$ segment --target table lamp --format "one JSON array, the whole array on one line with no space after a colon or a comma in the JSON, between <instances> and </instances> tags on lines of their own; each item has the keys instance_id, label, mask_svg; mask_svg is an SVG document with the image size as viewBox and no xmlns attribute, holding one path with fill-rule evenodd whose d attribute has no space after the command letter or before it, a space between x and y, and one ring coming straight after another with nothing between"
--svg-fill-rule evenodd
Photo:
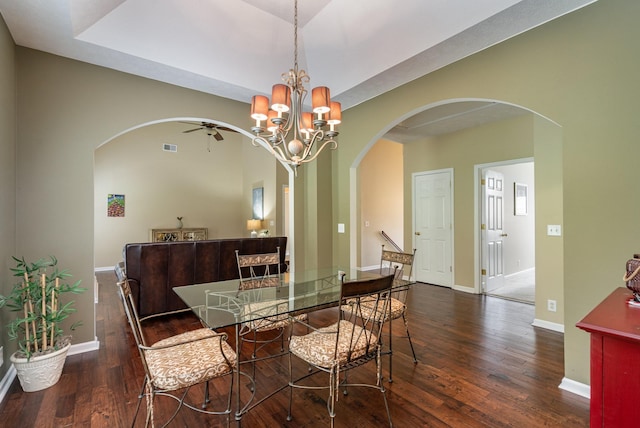
<instances>
[{"instance_id":1,"label":"table lamp","mask_svg":"<svg viewBox=\"0 0 640 428\"><path fill-rule=\"evenodd\" d=\"M257 237L257 229L261 229L262 227L262 220L258 219L249 219L251 220L247 220L247 230L251 230L251 237L253 238Z\"/></svg>"}]
</instances>

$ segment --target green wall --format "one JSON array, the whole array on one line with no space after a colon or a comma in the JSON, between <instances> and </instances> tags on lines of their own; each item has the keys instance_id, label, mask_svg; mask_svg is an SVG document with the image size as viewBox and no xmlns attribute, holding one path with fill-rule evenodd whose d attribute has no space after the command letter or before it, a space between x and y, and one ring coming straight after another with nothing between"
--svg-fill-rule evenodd
<instances>
[{"instance_id":1,"label":"green wall","mask_svg":"<svg viewBox=\"0 0 640 428\"><path fill-rule=\"evenodd\" d=\"M15 254L16 236L15 231L16 213L15 209L16 187L15 175L16 171L15 161L16 147L16 97L15 56L14 43L3 20L0 18L0 154L0 207L0 261L0 293L5 293L14 283L12 273L8 268L13 267L11 256ZM9 365L7 355L15 351L17 347L15 343L6 341L6 331L0 331L0 346L4 346L4 353L5 363L1 369L0 373L4 373ZM3 309L0 313L0 327L4 330L5 321L12 316Z\"/></svg>"},{"instance_id":2,"label":"green wall","mask_svg":"<svg viewBox=\"0 0 640 428\"><path fill-rule=\"evenodd\" d=\"M538 224L548 221L563 225L564 240L551 244L556 258L562 253L562 262L556 262L555 276L562 276L564 288L565 377L589 384L589 340L587 334L575 328L575 324L616 287L624 286L620 278L626 259L638 249L640 233L636 227L640 206L632 191L636 179L635 150L640 124L636 117L640 85L637 75L640 59L636 54L640 31L637 20L640 15L640 2L611 0L600 1L398 88L345 112L340 134L341 146L335 157L334 215L336 223L349 221L353 214L350 191L358 186L350 181L363 153L390 127L405 117L430 106L450 100L471 99L497 100L526 108L557 123L561 128L561 141L555 141L551 147L534 149L537 176L550 167L552 175L563 183L563 189L553 189L552 182L536 183L537 208L545 214ZM350 259L350 236L336 234L336 263L348 263ZM545 126L535 122L534 133L545 134ZM554 206L560 198L562 218L558 218ZM538 158L548 163L541 167ZM541 192L550 194L540 200Z\"/></svg>"}]
</instances>

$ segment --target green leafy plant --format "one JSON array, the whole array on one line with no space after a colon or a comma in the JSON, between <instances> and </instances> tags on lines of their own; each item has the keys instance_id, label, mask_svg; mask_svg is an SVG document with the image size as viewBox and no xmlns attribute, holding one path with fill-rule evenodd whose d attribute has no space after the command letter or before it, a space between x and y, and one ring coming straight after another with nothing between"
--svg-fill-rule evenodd
<instances>
[{"instance_id":1,"label":"green leafy plant","mask_svg":"<svg viewBox=\"0 0 640 428\"><path fill-rule=\"evenodd\" d=\"M7 325L9 338L18 342L17 356L29 359L33 356L53 352L66 346L70 341L70 336L65 336L61 324L70 314L77 310L73 308L74 300L64 304L60 303L60 295L67 293L79 294L86 290L80 286L80 279L71 285L64 281L72 275L65 270L59 270L57 266L57 259L52 256L48 259L40 259L31 263L26 262L24 258L13 257L17 267L10 269L21 280L16 283L9 294L5 296L0 295L0 307L6 306L9 310L18 313L17 317ZM82 322L77 322L70 326L70 330L77 328Z\"/></svg>"}]
</instances>

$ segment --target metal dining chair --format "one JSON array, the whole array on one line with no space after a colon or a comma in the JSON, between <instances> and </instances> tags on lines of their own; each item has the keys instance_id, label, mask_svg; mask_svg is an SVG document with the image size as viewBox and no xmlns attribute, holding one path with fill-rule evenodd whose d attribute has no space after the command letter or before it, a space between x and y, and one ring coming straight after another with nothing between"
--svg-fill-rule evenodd
<instances>
[{"instance_id":1,"label":"metal dining chair","mask_svg":"<svg viewBox=\"0 0 640 428\"><path fill-rule=\"evenodd\" d=\"M413 344L411 340L406 313L406 302L409 286L404 284L404 278L411 279L412 271L415 255L415 249L412 253L408 253L386 250L382 244L381 260L379 271L380 275L392 275L394 279L389 306L384 317L385 322L390 321L388 329L388 350L384 352L389 354L389 382L393 382L392 373L393 344L392 337L391 321L402 318L406 334L404 337L408 338L413 357L414 363L418 363ZM366 300L363 304L364 311L374 310L373 305L367 305ZM342 305L341 310L348 312L352 309L350 305Z\"/></svg>"},{"instance_id":2,"label":"metal dining chair","mask_svg":"<svg viewBox=\"0 0 640 428\"><path fill-rule=\"evenodd\" d=\"M418 362L413 344L411 338L406 314L407 310L406 300L408 295L409 287L402 285L403 278L411 279L416 250L414 249L412 253L401 252L386 250L384 245L382 245L380 269L379 274L384 275L394 274L394 285L389 305L388 317L388 321L402 318L404 327L406 333L405 337L408 339L413 358L414 365ZM389 382L392 382L392 364L393 352L391 332L391 326L389 326L389 338L388 342L389 350Z\"/></svg>"},{"instance_id":3,"label":"metal dining chair","mask_svg":"<svg viewBox=\"0 0 640 428\"><path fill-rule=\"evenodd\" d=\"M292 420L293 389L329 389L327 406L332 428L336 414L335 409L340 387L366 387L378 389L382 394L390 427L392 423L381 371L382 330L388 308L393 275L383 277L342 282L341 286L340 305L350 305L351 310L347 311L341 310L336 312L338 318L336 322L326 327L316 328L302 322L310 332L303 335L294 335L292 330L289 342L289 352L290 394L288 420ZM348 384L346 376L347 372L370 362L376 365L375 383ZM294 380L293 373L293 358L298 358L310 366L312 371ZM329 374L328 386L308 385L303 381L307 378L321 372Z\"/></svg>"},{"instance_id":4,"label":"metal dining chair","mask_svg":"<svg viewBox=\"0 0 640 428\"><path fill-rule=\"evenodd\" d=\"M231 375L236 364L236 354L227 342L227 335L215 332L207 328L202 328L175 335L161 340L151 345L147 343L136 308L128 280L118 283L125 313L131 329L145 372L144 380L131 426L134 427L140 408L141 401L145 396L147 412L145 426L155 426L154 404L156 396L170 397L178 402L178 406L172 415L162 426L168 425L177 415L180 409L184 406L199 412L214 415L226 415L227 426L230 426L231 403L233 384L233 376L229 376L228 399L224 410L208 410L209 396L209 381ZM186 401L190 388L199 384L204 384L204 398L201 407Z\"/></svg>"},{"instance_id":5,"label":"metal dining chair","mask_svg":"<svg viewBox=\"0 0 640 428\"><path fill-rule=\"evenodd\" d=\"M251 359L253 376L255 380L255 362L283 355L285 351L284 341L286 328L291 325L291 319L288 313L288 300L275 297L275 289L281 285L280 250L278 246L275 253L246 254L242 256L236 249L236 256L239 273L239 283L238 294L245 299L243 310L243 315L247 320L242 324L239 335L241 342L249 342L253 344ZM269 344L280 340L281 353L271 354L258 358L258 351ZM306 315L298 315L298 319L302 320L306 319ZM274 331L278 332L275 336L267 334Z\"/></svg>"}]
</instances>

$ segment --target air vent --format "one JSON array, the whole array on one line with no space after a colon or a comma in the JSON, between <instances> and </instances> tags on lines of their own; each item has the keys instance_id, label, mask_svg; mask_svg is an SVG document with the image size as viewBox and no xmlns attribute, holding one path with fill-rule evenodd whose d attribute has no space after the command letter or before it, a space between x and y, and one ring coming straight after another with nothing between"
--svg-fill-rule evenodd
<instances>
[{"instance_id":1,"label":"air vent","mask_svg":"<svg viewBox=\"0 0 640 428\"><path fill-rule=\"evenodd\" d=\"M164 143L163 146L163 151L173 152L177 152L177 145L173 144Z\"/></svg>"}]
</instances>

